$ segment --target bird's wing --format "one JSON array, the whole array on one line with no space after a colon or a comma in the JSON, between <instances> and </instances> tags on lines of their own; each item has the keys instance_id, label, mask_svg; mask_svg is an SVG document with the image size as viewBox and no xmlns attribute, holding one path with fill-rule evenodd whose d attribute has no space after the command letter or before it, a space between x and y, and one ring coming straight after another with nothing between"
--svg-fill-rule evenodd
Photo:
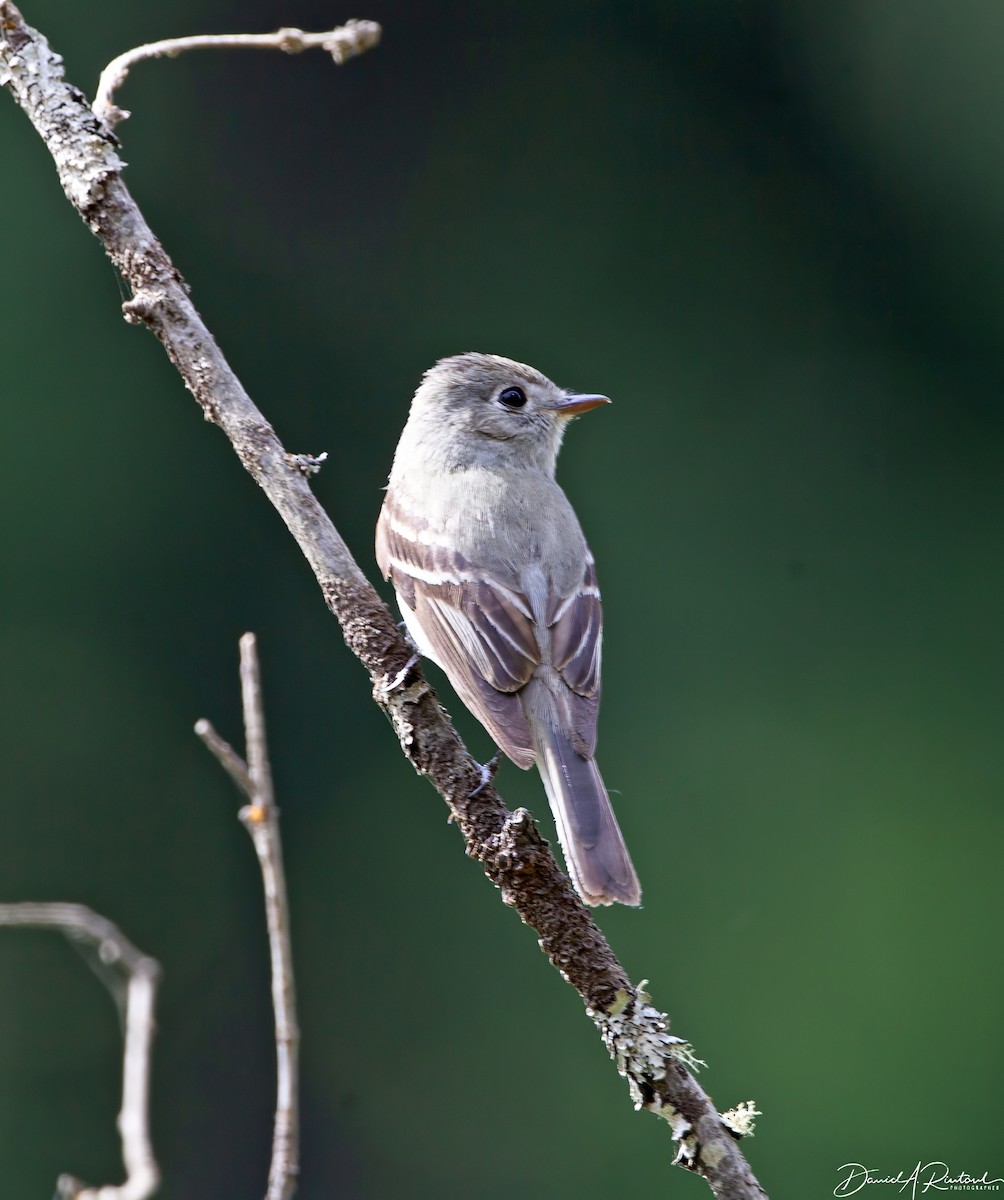
<instances>
[{"instance_id":1,"label":"bird's wing","mask_svg":"<svg viewBox=\"0 0 1004 1200\"><path fill-rule=\"evenodd\" d=\"M400 515L387 497L377 525L377 556L382 573L392 581L408 625L422 651L444 669L457 693L508 756L521 767L529 767L535 759L531 733L517 693L527 683L541 660L528 598L480 570L456 550L435 537L413 517Z\"/></svg>"},{"instance_id":2,"label":"bird's wing","mask_svg":"<svg viewBox=\"0 0 1004 1200\"><path fill-rule=\"evenodd\" d=\"M594 562L591 554L587 554L583 575L577 589L565 596L553 594L549 597L547 619L551 636L551 662L571 691L567 698L573 744L578 752L589 758L595 753L599 702L602 629L602 609Z\"/></svg>"},{"instance_id":3,"label":"bird's wing","mask_svg":"<svg viewBox=\"0 0 1004 1200\"><path fill-rule=\"evenodd\" d=\"M594 562L591 555L587 559L582 579L576 590L567 596L552 595L549 600L547 621L551 631L551 654L552 662L572 690L584 698L599 694L602 624L602 609Z\"/></svg>"}]
</instances>

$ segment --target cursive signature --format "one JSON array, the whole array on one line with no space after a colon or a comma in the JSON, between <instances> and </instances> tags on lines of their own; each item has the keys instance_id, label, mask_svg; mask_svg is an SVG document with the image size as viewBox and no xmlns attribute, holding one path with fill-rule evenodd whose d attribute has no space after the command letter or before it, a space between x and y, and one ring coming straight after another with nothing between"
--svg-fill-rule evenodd
<instances>
[{"instance_id":1,"label":"cursive signature","mask_svg":"<svg viewBox=\"0 0 1004 1200\"><path fill-rule=\"evenodd\" d=\"M846 1163L839 1168L842 1177L833 1192L834 1197L849 1197L871 1184L884 1184L898 1187L901 1193L910 1190L911 1200L915 1200L918 1192L923 1195L932 1189L936 1191L1000 1191L1004 1178L989 1178L986 1170L979 1178L963 1171L955 1175L951 1174L948 1165L942 1162L930 1162L922 1165L919 1161L911 1172L905 1173L901 1169L895 1176L887 1175L858 1163Z\"/></svg>"}]
</instances>

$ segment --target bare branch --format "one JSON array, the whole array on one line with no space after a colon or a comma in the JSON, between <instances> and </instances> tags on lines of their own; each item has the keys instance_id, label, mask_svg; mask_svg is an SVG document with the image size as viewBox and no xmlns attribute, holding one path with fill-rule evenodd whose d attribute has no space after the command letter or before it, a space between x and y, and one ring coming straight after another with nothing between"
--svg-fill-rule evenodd
<instances>
[{"instance_id":1,"label":"bare branch","mask_svg":"<svg viewBox=\"0 0 1004 1200\"><path fill-rule=\"evenodd\" d=\"M225 432L243 465L267 494L305 555L350 647L371 675L374 698L390 719L406 756L418 772L428 776L445 800L465 840L468 855L478 861L507 904L538 932L540 945L558 971L579 992L630 1088L633 1101L667 1120L677 1147L677 1161L704 1176L717 1197L745 1200L764 1196L737 1143L738 1132L723 1120L686 1066L695 1061L684 1043L669 1033L668 1021L631 982L604 937L562 873L527 810L509 811L470 756L418 667L409 665L410 650L389 612L355 562L339 534L311 492L306 476L292 463L273 429L249 398L201 320L174 265L148 227L120 177L121 166L107 134L76 92L62 81L60 62L39 34L25 25L11 0L0 0L0 82L7 85L53 154L64 190L130 285L134 295L124 306L127 321L145 324L159 338L206 417Z\"/></svg>"},{"instance_id":2,"label":"bare branch","mask_svg":"<svg viewBox=\"0 0 1004 1200\"><path fill-rule=\"evenodd\" d=\"M197 722L195 731L251 800L239 813L240 820L251 836L263 879L271 964L277 1067L277 1094L272 1153L266 1200L289 1200L295 1189L299 1168L298 1063L299 1033L296 1017L295 991L288 906L277 808L274 799L265 730L263 699L255 635L247 632L240 640L240 676L248 758L246 765L204 718Z\"/></svg>"},{"instance_id":3,"label":"bare branch","mask_svg":"<svg viewBox=\"0 0 1004 1200\"><path fill-rule=\"evenodd\" d=\"M251 779L246 763L218 733L207 719L202 718L194 725L194 731L220 763L238 787L250 800L253 796Z\"/></svg>"},{"instance_id":4,"label":"bare branch","mask_svg":"<svg viewBox=\"0 0 1004 1200\"><path fill-rule=\"evenodd\" d=\"M296 28L282 28L271 34L246 34L204 35L167 39L135 47L112 60L101 74L95 100L92 107L95 114L111 128L129 116L129 112L118 107L113 100L114 92L123 85L131 68L139 62L160 57L174 57L186 51L200 49L250 48L278 50L291 54L314 48L322 48L331 54L336 64L341 64L378 44L381 34L380 26L373 21L351 20L344 25L325 32L308 33Z\"/></svg>"},{"instance_id":5,"label":"bare branch","mask_svg":"<svg viewBox=\"0 0 1004 1200\"><path fill-rule=\"evenodd\" d=\"M69 1200L146 1200L159 1185L159 1172L152 1149L149 1131L148 1108L151 1051L154 1026L154 1004L160 969L158 962L136 949L113 923L83 905L66 903L20 903L0 905L0 926L56 929L72 940L92 945L102 965L118 967L126 976L122 1103L118 1121L126 1178L123 1184L91 1188L69 1176L62 1176L58 1183L59 1194Z\"/></svg>"},{"instance_id":6,"label":"bare branch","mask_svg":"<svg viewBox=\"0 0 1004 1200\"><path fill-rule=\"evenodd\" d=\"M268 812L275 806L266 738L262 692L255 634L245 633L240 640L240 673L248 767L252 791L252 803Z\"/></svg>"}]
</instances>

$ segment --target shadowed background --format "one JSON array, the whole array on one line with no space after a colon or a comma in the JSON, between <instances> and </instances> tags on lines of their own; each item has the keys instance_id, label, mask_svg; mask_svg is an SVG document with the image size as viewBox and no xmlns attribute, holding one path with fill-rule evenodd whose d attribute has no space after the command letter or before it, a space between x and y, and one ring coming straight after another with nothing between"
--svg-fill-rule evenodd
<instances>
[{"instance_id":1,"label":"shadowed background","mask_svg":"<svg viewBox=\"0 0 1004 1200\"><path fill-rule=\"evenodd\" d=\"M104 62L133 44L169 35L326 26L355 14L385 23L382 48L336 71L323 54L205 53L138 66L120 96L126 179L237 372L291 450L330 454L315 490L372 576L372 532L398 433L420 373L440 356L477 348L529 361L565 386L611 394L615 405L574 425L558 468L598 560L607 621L599 757L645 889L645 908L598 916L624 962L710 1064L702 1079L722 1109L751 1096L766 1114L747 1153L774 1195L829 1196L846 1161L894 1174L921 1159L1000 1176L1001 790L1002 393L1004 10L993 0L568 3L309 4L179 0L163 6L23 0L25 14L66 58L68 79L91 93ZM261 1195L270 1143L273 1058L260 883L233 789L190 730L199 715L239 740L237 637L248 628L260 636L273 764L284 822L303 1032L303 1198L705 1195L704 1183L671 1168L669 1134L649 1115L636 1115L581 1006L464 853L439 798L406 766L297 549L216 428L207 427L155 340L121 321L122 285L59 191L51 162L24 117L0 96L2 176L0 527L0 899L78 899L105 913L164 965L152 1117L167 1198ZM9 1196L49 1196L58 1172L117 1179L118 1030L114 1009L82 962L53 935L0 931L0 1170ZM498 786L551 827L538 777L505 765ZM492 748L444 687L443 696L477 755Z\"/></svg>"}]
</instances>

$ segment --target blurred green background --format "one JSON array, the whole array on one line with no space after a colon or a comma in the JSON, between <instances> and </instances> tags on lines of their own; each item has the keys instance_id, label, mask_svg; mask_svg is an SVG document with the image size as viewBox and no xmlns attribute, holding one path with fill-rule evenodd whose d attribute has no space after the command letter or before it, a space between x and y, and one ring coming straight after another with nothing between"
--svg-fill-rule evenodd
<instances>
[{"instance_id":1,"label":"blurred green background","mask_svg":"<svg viewBox=\"0 0 1004 1200\"><path fill-rule=\"evenodd\" d=\"M751 1096L765 1113L747 1153L773 1196L830 1196L845 1161L893 1173L931 1159L1000 1176L1001 908L1004 177L1004 9L997 0L511 3L379 1L345 10L303 1L176 0L170 5L23 0L24 12L66 58L68 79L92 93L103 63L132 44L174 34L326 27L353 14L385 23L381 49L337 71L323 55L201 54L137 67L121 95L127 181L242 379L291 450L331 455L315 487L362 564L373 571L372 531L397 436L420 373L440 356L478 348L529 361L566 386L609 393L616 404L573 428L558 469L597 556L607 615L600 759L645 888L645 909L598 916L623 960L710 1064L702 1079L722 1109ZM0 675L0 899L73 899L96 906L164 965L152 1120L168 1198L262 1195L273 1101L269 993L259 880L233 789L190 731L200 715L239 740L237 636L260 635L275 775L284 819L303 1032L303 1198L707 1195L703 1182L671 1168L668 1131L632 1107L580 1005L464 854L440 800L405 764L296 547L215 428L207 427L155 340L121 321L122 284L60 193L51 162L21 112L0 96L2 174ZM98 1182L117 1178L118 1031L115 1010L84 965L54 934L0 933L0 1161L5 1196L48 1196L61 1170ZM549 821L538 778L504 766L499 787ZM474 753L490 754L486 735L457 713Z\"/></svg>"}]
</instances>

